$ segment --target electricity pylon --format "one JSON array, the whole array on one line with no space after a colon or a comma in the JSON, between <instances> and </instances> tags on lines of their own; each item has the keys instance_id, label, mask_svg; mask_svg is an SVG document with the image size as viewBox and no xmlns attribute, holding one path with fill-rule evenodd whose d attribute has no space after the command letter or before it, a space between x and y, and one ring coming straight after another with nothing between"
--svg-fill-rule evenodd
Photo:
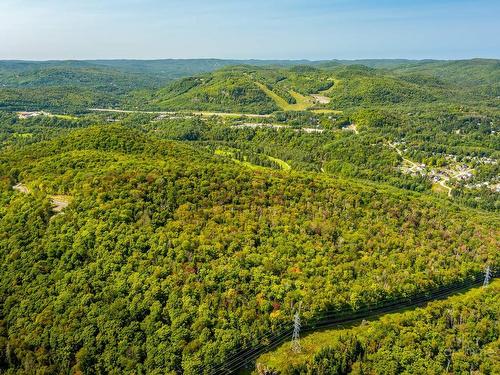
<instances>
[{"instance_id":1,"label":"electricity pylon","mask_svg":"<svg viewBox=\"0 0 500 375\"><path fill-rule=\"evenodd\" d=\"M300 313L301 303L299 303L299 307L297 311L295 312L294 317L294 327L292 336L291 349L294 353L300 353L302 349L300 342L300 338L299 337L301 325L300 317Z\"/></svg>"},{"instance_id":2,"label":"electricity pylon","mask_svg":"<svg viewBox=\"0 0 500 375\"><path fill-rule=\"evenodd\" d=\"M492 274L490 266L488 265L485 271L485 278L483 283L483 287L487 287L489 285L491 278Z\"/></svg>"}]
</instances>

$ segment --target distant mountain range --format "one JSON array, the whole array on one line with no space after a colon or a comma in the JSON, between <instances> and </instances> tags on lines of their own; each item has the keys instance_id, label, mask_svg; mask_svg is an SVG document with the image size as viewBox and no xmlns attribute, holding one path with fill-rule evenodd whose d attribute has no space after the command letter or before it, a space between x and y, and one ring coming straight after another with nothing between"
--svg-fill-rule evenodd
<instances>
[{"instance_id":1,"label":"distant mountain range","mask_svg":"<svg viewBox=\"0 0 500 375\"><path fill-rule=\"evenodd\" d=\"M230 111L252 113L268 113L281 110L330 109L354 106L422 102L457 99L465 95L484 98L494 98L500 95L500 61L483 59L452 61L422 60L341 60L319 61L297 60L238 60L193 59L189 60L109 60L75 61L0 61L0 108L19 110L73 108L80 111L93 106L137 109ZM310 95L321 95L327 98L322 103ZM465 93L460 89L464 86L472 87Z\"/></svg>"}]
</instances>

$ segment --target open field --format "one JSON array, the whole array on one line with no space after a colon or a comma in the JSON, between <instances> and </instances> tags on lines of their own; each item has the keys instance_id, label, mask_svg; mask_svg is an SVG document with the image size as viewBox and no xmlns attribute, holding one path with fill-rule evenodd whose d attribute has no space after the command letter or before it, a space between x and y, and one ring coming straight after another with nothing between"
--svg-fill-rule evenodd
<instances>
[{"instance_id":1,"label":"open field","mask_svg":"<svg viewBox=\"0 0 500 375\"><path fill-rule=\"evenodd\" d=\"M281 109L285 111L304 111L308 109L314 105L313 99L303 95L293 90L289 91L290 95L296 100L296 103L292 104L289 103L277 94L271 90L263 84L259 82L254 83L271 98L272 98Z\"/></svg>"},{"instance_id":2,"label":"open field","mask_svg":"<svg viewBox=\"0 0 500 375\"><path fill-rule=\"evenodd\" d=\"M296 100L296 103L292 104L289 103L277 94L271 90L263 84L259 82L255 82L257 86L265 92L269 97L273 99L280 108L284 111L303 111L310 110L314 113L321 114L339 114L343 112L339 110L325 109L321 108L317 109L312 108L317 100L320 104L325 104L329 103L329 99L321 95L312 95L309 97L301 94L296 91L292 90L289 91L290 95Z\"/></svg>"},{"instance_id":3,"label":"open field","mask_svg":"<svg viewBox=\"0 0 500 375\"><path fill-rule=\"evenodd\" d=\"M292 109L291 110L303 111L308 109L315 104L312 98L310 97L305 96L293 90L289 90L290 94L293 96L296 101L296 104L294 104Z\"/></svg>"},{"instance_id":4,"label":"open field","mask_svg":"<svg viewBox=\"0 0 500 375\"><path fill-rule=\"evenodd\" d=\"M270 160L276 163L281 166L282 169L286 171L289 170L291 170L291 166L289 164L282 160L274 157L268 156L269 160Z\"/></svg>"},{"instance_id":5,"label":"open field","mask_svg":"<svg viewBox=\"0 0 500 375\"><path fill-rule=\"evenodd\" d=\"M235 162L246 166L254 169L265 168L261 166L253 163L249 161L245 154L241 160L235 157L236 153L240 152L242 150L234 149L216 149L214 153L215 155L219 155L229 157ZM264 157L273 162L283 170L288 171L292 169L290 165L283 160L267 155L261 155Z\"/></svg>"}]
</instances>

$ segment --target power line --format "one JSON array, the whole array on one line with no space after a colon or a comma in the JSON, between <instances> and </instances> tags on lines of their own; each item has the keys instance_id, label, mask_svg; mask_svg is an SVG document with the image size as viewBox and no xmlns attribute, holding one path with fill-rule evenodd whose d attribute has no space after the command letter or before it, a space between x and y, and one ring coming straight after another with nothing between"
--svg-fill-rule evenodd
<instances>
[{"instance_id":1,"label":"power line","mask_svg":"<svg viewBox=\"0 0 500 375\"><path fill-rule=\"evenodd\" d=\"M289 332L292 328L285 323L287 322L283 322L275 326L274 330L271 330L257 338L258 345L244 347L243 345L240 345L233 350L231 352L225 359L225 362L215 366L214 365L210 366L202 366L201 369L202 371L208 367L214 368L223 366L234 359L242 356L245 351L248 351L262 344L263 341L268 341L272 339L273 335L277 335L279 333L284 331Z\"/></svg>"},{"instance_id":2,"label":"power line","mask_svg":"<svg viewBox=\"0 0 500 375\"><path fill-rule=\"evenodd\" d=\"M491 269L489 264L485 271L485 276L483 284L483 287L487 287L489 285L492 275Z\"/></svg>"},{"instance_id":3,"label":"power line","mask_svg":"<svg viewBox=\"0 0 500 375\"><path fill-rule=\"evenodd\" d=\"M285 341L290 334L290 330L286 330L278 334L266 345L261 345L249 348L245 350L233 359L225 362L214 367L210 369L210 374L218 374L223 372L227 372L231 373L245 365L245 363L256 358L261 354L269 350Z\"/></svg>"},{"instance_id":4,"label":"power line","mask_svg":"<svg viewBox=\"0 0 500 375\"><path fill-rule=\"evenodd\" d=\"M474 280L470 280L459 284L455 284L438 290L434 292L427 292L424 294L398 299L385 304L375 304L371 306L365 306L364 308L355 310L351 309L331 310L324 311L322 315L316 317L315 321L334 316L338 317L344 314L349 314L350 317L354 314L359 314L389 307L396 306L401 306L405 304L413 305L419 302L437 298L441 295L445 295L451 292L466 288L478 284L483 278L480 276Z\"/></svg>"},{"instance_id":5,"label":"power line","mask_svg":"<svg viewBox=\"0 0 500 375\"><path fill-rule=\"evenodd\" d=\"M326 328L343 323L352 322L366 317L375 316L380 314L397 310L401 308L414 306L434 299L438 299L449 295L455 292L481 283L483 276L477 275L474 279L470 279L463 282L451 284L444 288L441 288L433 292L429 291L422 295L416 295L399 299L387 304L376 304L357 311L350 309L324 311L322 316L305 325L301 324L299 315L299 321L300 326L297 332L297 337L301 329L305 331L314 330L318 328ZM267 339L268 343L263 343L261 338L258 345L244 349L227 358L223 364L208 366L208 368L203 367L204 370L208 370L210 374L233 373L243 367L249 362L258 358L261 354L270 350L284 342L289 335L292 327L288 327L281 331L276 330L263 335L262 337ZM497 276L497 272L492 272L490 267L489 271L488 282L493 278ZM294 328L293 333L295 333L295 318L297 312L294 316ZM277 326L284 326L283 322Z\"/></svg>"},{"instance_id":6,"label":"power line","mask_svg":"<svg viewBox=\"0 0 500 375\"><path fill-rule=\"evenodd\" d=\"M418 296L412 299L405 298L403 303L399 303L386 305L373 309L365 309L362 311L353 311L352 309L341 311L337 310L336 313L339 314L339 312L345 313L349 312L351 315L340 318L337 314L334 318L321 319L307 326L307 330L313 330L320 327L325 328L345 322L351 322L375 314L393 311L403 307L407 307L433 299L448 295L456 291L461 290L469 286L477 285L478 281L470 281L454 285L451 287L443 288L433 293L428 293L423 296ZM274 347L282 343L290 333L286 332L275 337L266 345L260 344L252 349L248 349L237 355L233 359L213 368L213 374L220 373L222 369L227 372L231 373L242 367L249 361L256 359L260 354L270 350Z\"/></svg>"},{"instance_id":7,"label":"power line","mask_svg":"<svg viewBox=\"0 0 500 375\"><path fill-rule=\"evenodd\" d=\"M299 307L295 314L294 315L294 327L292 337L291 350L295 353L300 353L302 349L300 344L300 340L299 336L300 330L301 325L300 316L301 303L299 303Z\"/></svg>"},{"instance_id":8,"label":"power line","mask_svg":"<svg viewBox=\"0 0 500 375\"><path fill-rule=\"evenodd\" d=\"M375 311L377 314L393 311L403 307L407 307L413 304L427 301L433 298L438 298L462 289L475 283L470 281L467 283L463 283L455 287L442 289L432 295L426 295L412 300L412 304L405 298L405 303L387 306L375 309L366 309L363 311L346 310L345 312L350 312L351 315L339 319L338 316L332 319L324 319L309 326L307 330L313 330L319 327L325 328L336 325L343 322L351 322L370 315ZM245 351L231 360L214 368L212 373L216 374L221 372L222 369L230 373L244 366L248 362L257 358L260 354L270 350L274 347L282 343L288 337L289 333L285 331L284 333L274 338L266 345L260 345L250 350ZM354 312L354 316L351 314Z\"/></svg>"}]
</instances>

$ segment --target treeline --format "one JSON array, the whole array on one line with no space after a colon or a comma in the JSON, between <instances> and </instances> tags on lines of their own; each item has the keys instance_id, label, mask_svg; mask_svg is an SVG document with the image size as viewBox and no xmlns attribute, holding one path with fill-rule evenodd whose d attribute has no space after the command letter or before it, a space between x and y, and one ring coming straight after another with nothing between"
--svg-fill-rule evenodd
<instances>
[{"instance_id":1,"label":"treeline","mask_svg":"<svg viewBox=\"0 0 500 375\"><path fill-rule=\"evenodd\" d=\"M391 69L376 69L361 65L321 64L299 65L292 63L271 66L253 61L255 65L227 66L229 62L220 62L221 69L213 71L217 63L208 61L204 62L186 61L186 67L164 63L166 69L161 71L162 62L137 63L122 61L108 62L36 63L0 63L0 82L3 86L0 96L0 109L17 110L41 109L80 112L92 107L121 107L127 109L187 110L253 113L265 114L280 110L274 100L258 87L256 83L262 83L289 104L294 104L298 100L290 93L294 91L307 96L320 93L331 99L329 104L315 104L317 108L339 109L362 108L369 106L416 106L440 103L462 105L482 103L491 108L497 107L496 99L500 90L500 78L497 67L499 61L467 61L448 65L418 63L412 66L397 65ZM189 65L193 67L191 75Z\"/></svg>"}]
</instances>

